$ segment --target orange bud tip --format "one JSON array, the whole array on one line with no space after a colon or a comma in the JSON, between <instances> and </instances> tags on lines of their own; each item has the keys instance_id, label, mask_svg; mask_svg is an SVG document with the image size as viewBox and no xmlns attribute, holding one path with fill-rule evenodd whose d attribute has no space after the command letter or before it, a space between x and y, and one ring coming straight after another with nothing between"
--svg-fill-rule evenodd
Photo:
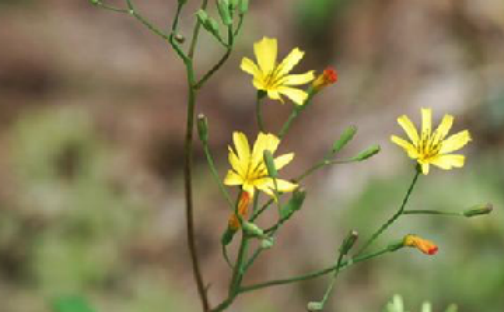
<instances>
[{"instance_id":1,"label":"orange bud tip","mask_svg":"<svg viewBox=\"0 0 504 312\"><path fill-rule=\"evenodd\" d=\"M438 247L437 246L433 246L433 247L427 250L427 254L429 255L433 255L437 254L438 250Z\"/></svg>"},{"instance_id":2,"label":"orange bud tip","mask_svg":"<svg viewBox=\"0 0 504 312\"><path fill-rule=\"evenodd\" d=\"M313 88L317 91L319 91L329 85L333 84L338 80L338 76L337 72L334 68L328 67L323 72L323 73L318 76L313 83Z\"/></svg>"}]
</instances>

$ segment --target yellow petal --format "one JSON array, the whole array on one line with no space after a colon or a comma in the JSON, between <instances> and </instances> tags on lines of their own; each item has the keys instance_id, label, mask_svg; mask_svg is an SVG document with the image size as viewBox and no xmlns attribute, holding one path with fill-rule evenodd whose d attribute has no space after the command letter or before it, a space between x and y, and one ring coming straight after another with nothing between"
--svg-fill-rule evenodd
<instances>
[{"instance_id":1,"label":"yellow petal","mask_svg":"<svg viewBox=\"0 0 504 312\"><path fill-rule=\"evenodd\" d=\"M251 184L247 183L244 183L242 186L242 190L248 192L251 198L255 197L254 196L255 191L255 187Z\"/></svg>"},{"instance_id":2,"label":"yellow petal","mask_svg":"<svg viewBox=\"0 0 504 312\"><path fill-rule=\"evenodd\" d=\"M285 154L275 158L274 163L277 170L279 170L281 169L292 161L294 157L294 153L288 153L290 154Z\"/></svg>"},{"instance_id":3,"label":"yellow petal","mask_svg":"<svg viewBox=\"0 0 504 312\"><path fill-rule=\"evenodd\" d=\"M277 71L277 75L279 76L283 76L287 74L292 70L295 65L297 65L304 55L304 52L300 50L297 48L295 48L285 57L278 67Z\"/></svg>"},{"instance_id":4,"label":"yellow petal","mask_svg":"<svg viewBox=\"0 0 504 312\"><path fill-rule=\"evenodd\" d=\"M432 131L432 109L428 108L423 108L421 109L422 119L422 136L430 136L430 135Z\"/></svg>"},{"instance_id":5,"label":"yellow petal","mask_svg":"<svg viewBox=\"0 0 504 312\"><path fill-rule=\"evenodd\" d=\"M416 159L418 156L418 154L416 148L410 143L394 135L392 136L391 137L391 141L396 144L403 148L407 153L410 158Z\"/></svg>"},{"instance_id":6,"label":"yellow petal","mask_svg":"<svg viewBox=\"0 0 504 312\"><path fill-rule=\"evenodd\" d=\"M243 180L237 173L232 170L228 170L228 172L224 180L224 183L225 185L234 186L243 184Z\"/></svg>"},{"instance_id":7,"label":"yellow petal","mask_svg":"<svg viewBox=\"0 0 504 312\"><path fill-rule=\"evenodd\" d=\"M405 115L403 115L397 119L398 124L402 127L411 141L414 145L417 145L419 140L419 136L417 131L412 121Z\"/></svg>"},{"instance_id":8,"label":"yellow petal","mask_svg":"<svg viewBox=\"0 0 504 312\"><path fill-rule=\"evenodd\" d=\"M250 154L250 149L249 144L247 138L243 133L239 132L234 132L233 135L233 139L239 160L242 162L249 162Z\"/></svg>"},{"instance_id":9,"label":"yellow petal","mask_svg":"<svg viewBox=\"0 0 504 312\"><path fill-rule=\"evenodd\" d=\"M254 50L260 69L263 73L264 76L272 72L275 67L277 55L277 40L265 37L262 40L254 44Z\"/></svg>"},{"instance_id":10,"label":"yellow petal","mask_svg":"<svg viewBox=\"0 0 504 312\"><path fill-rule=\"evenodd\" d=\"M284 101L280 94L277 90L268 90L267 93L269 98L273 100L279 100L283 105Z\"/></svg>"},{"instance_id":11,"label":"yellow petal","mask_svg":"<svg viewBox=\"0 0 504 312\"><path fill-rule=\"evenodd\" d=\"M426 175L429 173L429 163L424 163L422 164L421 165L422 172L425 176Z\"/></svg>"},{"instance_id":12,"label":"yellow petal","mask_svg":"<svg viewBox=\"0 0 504 312\"><path fill-rule=\"evenodd\" d=\"M278 189L278 191L282 193L291 192L298 188L298 185L290 182L286 180L278 179L276 181Z\"/></svg>"},{"instance_id":13,"label":"yellow petal","mask_svg":"<svg viewBox=\"0 0 504 312\"><path fill-rule=\"evenodd\" d=\"M235 153L231 148L232 147L228 147L229 151L228 160L231 165L231 166L235 172L236 171L240 176L245 176L247 171L248 165L248 161L246 162L241 161Z\"/></svg>"},{"instance_id":14,"label":"yellow petal","mask_svg":"<svg viewBox=\"0 0 504 312\"><path fill-rule=\"evenodd\" d=\"M263 178L255 181L254 185L260 190L273 197L274 195L275 187L275 183L273 179L269 178ZM298 186L298 185L285 180L280 179L276 179L276 184L278 192L283 193L291 192L295 190Z\"/></svg>"},{"instance_id":15,"label":"yellow petal","mask_svg":"<svg viewBox=\"0 0 504 312\"><path fill-rule=\"evenodd\" d=\"M453 124L454 118L452 115L445 115L442 120L435 132L436 138L436 140L441 141L446 137L451 128Z\"/></svg>"},{"instance_id":16,"label":"yellow petal","mask_svg":"<svg viewBox=\"0 0 504 312\"><path fill-rule=\"evenodd\" d=\"M306 84L310 82L315 79L314 73L313 71L309 71L309 72L302 74L288 75L283 78L282 79L281 84L288 85L299 85Z\"/></svg>"},{"instance_id":17,"label":"yellow petal","mask_svg":"<svg viewBox=\"0 0 504 312\"><path fill-rule=\"evenodd\" d=\"M242 60L241 65L242 66L240 66L242 70L254 76L254 77L259 76L261 75L260 71L256 64L251 60L248 58L244 57Z\"/></svg>"},{"instance_id":18,"label":"yellow petal","mask_svg":"<svg viewBox=\"0 0 504 312\"><path fill-rule=\"evenodd\" d=\"M269 150L273 154L276 150L280 142L280 141L275 135L271 134L265 134L261 132L258 136L254 144L254 145L250 162L251 162L251 168L255 169L263 162L264 152L265 150Z\"/></svg>"},{"instance_id":19,"label":"yellow petal","mask_svg":"<svg viewBox=\"0 0 504 312\"><path fill-rule=\"evenodd\" d=\"M432 164L437 166L445 170L449 170L453 168L460 168L464 166L465 160L465 156L463 155L454 154L450 154L448 155L440 155L434 158L431 162Z\"/></svg>"},{"instance_id":20,"label":"yellow petal","mask_svg":"<svg viewBox=\"0 0 504 312\"><path fill-rule=\"evenodd\" d=\"M308 94L305 91L298 89L282 86L278 88L278 91L282 94L283 94L292 100L295 104L299 105L303 105L307 98L308 98Z\"/></svg>"},{"instance_id":21,"label":"yellow petal","mask_svg":"<svg viewBox=\"0 0 504 312\"><path fill-rule=\"evenodd\" d=\"M469 131L465 130L456 134L449 137L449 138L442 142L441 148L439 153L442 154L447 154L460 149L464 146L469 142L471 141L471 137Z\"/></svg>"}]
</instances>

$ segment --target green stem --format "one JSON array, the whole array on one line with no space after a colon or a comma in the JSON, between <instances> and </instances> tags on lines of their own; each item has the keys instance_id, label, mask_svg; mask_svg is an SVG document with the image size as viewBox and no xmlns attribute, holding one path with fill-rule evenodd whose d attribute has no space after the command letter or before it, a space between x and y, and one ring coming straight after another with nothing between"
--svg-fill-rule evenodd
<instances>
[{"instance_id":1,"label":"green stem","mask_svg":"<svg viewBox=\"0 0 504 312\"><path fill-rule=\"evenodd\" d=\"M229 297L233 297L237 295L240 287L244 271L243 272L244 266L244 261L247 254L248 248L248 242L249 238L246 235L244 231L242 231L242 237L239 250L230 285L229 290Z\"/></svg>"},{"instance_id":2,"label":"green stem","mask_svg":"<svg viewBox=\"0 0 504 312\"><path fill-rule=\"evenodd\" d=\"M202 141L204 152L206 156L208 165L209 165L212 175L214 179L218 186L221 193L228 203L232 211L235 211L235 205L231 199L229 194L226 189L218 173L212 156L207 142Z\"/></svg>"},{"instance_id":3,"label":"green stem","mask_svg":"<svg viewBox=\"0 0 504 312\"><path fill-rule=\"evenodd\" d=\"M296 182L299 182L304 179L306 178L318 170L319 170L326 166L342 164L346 164L354 162L356 162L356 160L348 159L350 160L332 160L324 159L313 166L311 167L299 176L293 180Z\"/></svg>"},{"instance_id":4,"label":"green stem","mask_svg":"<svg viewBox=\"0 0 504 312\"><path fill-rule=\"evenodd\" d=\"M403 214L406 215L422 214L423 215L435 215L450 216L465 217L465 215L461 212L448 212L433 210L404 210Z\"/></svg>"},{"instance_id":5,"label":"green stem","mask_svg":"<svg viewBox=\"0 0 504 312\"><path fill-rule=\"evenodd\" d=\"M107 10L119 13L128 13L130 12L126 9L123 9L119 8L109 5L105 4L101 2L97 2L96 5L106 10Z\"/></svg>"},{"instance_id":6,"label":"green stem","mask_svg":"<svg viewBox=\"0 0 504 312\"><path fill-rule=\"evenodd\" d=\"M244 271L246 272L253 264L257 259L262 252L263 249L261 247L257 247L253 254L250 258L246 263L244 267Z\"/></svg>"},{"instance_id":7,"label":"green stem","mask_svg":"<svg viewBox=\"0 0 504 312\"><path fill-rule=\"evenodd\" d=\"M419 177L422 171L417 168L413 179L404 198L400 207L398 211L385 223L365 242L362 248L361 247L357 253L358 256L360 254L368 248L381 234L399 218L404 212L405 207L408 202L411 195Z\"/></svg>"},{"instance_id":8,"label":"green stem","mask_svg":"<svg viewBox=\"0 0 504 312\"><path fill-rule=\"evenodd\" d=\"M245 293L257 290L274 286L289 284L308 280L316 278L333 272L337 269L344 270L353 265L357 263L372 259L380 256L387 253L395 251L387 247L380 251L356 257L356 258L344 261L338 266L334 265L325 269L319 270L306 274L284 279L273 280L266 282L253 285L247 286L241 288L239 293Z\"/></svg>"},{"instance_id":9,"label":"green stem","mask_svg":"<svg viewBox=\"0 0 504 312\"><path fill-rule=\"evenodd\" d=\"M308 92L308 97L305 102L301 105L296 105L291 112L287 120L283 125L278 135L279 139L283 139L289 130L292 125L292 124L302 111L306 109L312 102L312 98L317 93L312 89L314 88L310 87L307 92Z\"/></svg>"},{"instance_id":10,"label":"green stem","mask_svg":"<svg viewBox=\"0 0 504 312\"><path fill-rule=\"evenodd\" d=\"M262 114L262 99L263 99L265 95L264 91L258 91L257 95L256 104L256 115L258 126L260 132L265 132L265 128L263 119Z\"/></svg>"}]
</instances>

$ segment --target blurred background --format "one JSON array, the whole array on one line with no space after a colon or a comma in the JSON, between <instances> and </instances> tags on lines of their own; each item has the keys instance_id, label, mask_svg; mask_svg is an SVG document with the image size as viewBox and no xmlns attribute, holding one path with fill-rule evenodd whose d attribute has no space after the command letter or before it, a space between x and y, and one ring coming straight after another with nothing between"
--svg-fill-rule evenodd
<instances>
[{"instance_id":1,"label":"blurred background","mask_svg":"<svg viewBox=\"0 0 504 312\"><path fill-rule=\"evenodd\" d=\"M295 151L296 160L283 171L284 178L294 177L321 158L346 126L357 125L360 132L341 156L352 156L373 143L381 144L382 152L367 162L324 169L304 182L309 194L304 207L280 233L275 248L263 254L251 270L246 284L299 274L333 264L342 235L355 228L366 238L399 207L413 174L413 163L389 140L390 134L403 134L395 119L406 113L418 124L421 107L433 107L436 123L446 112L456 116L454 131L470 129L475 140L464 150L468 162L462 170L443 171L436 169L420 180L409 208L460 211L478 203L492 202L496 209L492 215L473 219L407 215L378 241L378 247L412 232L437 242L441 251L429 258L414 250L405 250L359 265L341 275L328 311L379 312L395 292L401 294L412 312L425 300L432 301L436 312L455 302L462 312L503 312L504 306L504 168L504 2L500 0L253 0L242 35L228 64L204 87L196 109L209 117L211 146L222 177L228 168L227 153L232 131L239 130L255 138L254 95L250 77L238 68L243 56L253 57L252 44L264 36L279 38L280 58L297 46L307 52L296 72L333 66L339 71L339 83L326 89L295 124L280 148L283 152ZM182 184L182 149L186 101L184 68L169 47L130 17L94 8L86 1L50 0L0 0L0 257L0 312L88 312L81 302L87 301L98 311L121 312L200 311L186 248ZM199 251L213 304L225 297L230 273L220 254L219 238L227 223L227 207L212 179L197 141L195 162L196 220ZM267 289L242 296L229 311L260 312L304 311L306 303L320 298L327 284L325 277L307 282ZM161 28L169 27L177 1L136 1L139 10ZM199 75L215 63L224 51L208 35L202 34L196 58ZM277 132L293 105L268 102L265 106L267 128ZM182 20L182 33L188 36L193 25L192 14L200 1L189 1ZM275 222L275 211L260 220L263 227ZM122 0L109 3L124 7Z\"/></svg>"}]
</instances>

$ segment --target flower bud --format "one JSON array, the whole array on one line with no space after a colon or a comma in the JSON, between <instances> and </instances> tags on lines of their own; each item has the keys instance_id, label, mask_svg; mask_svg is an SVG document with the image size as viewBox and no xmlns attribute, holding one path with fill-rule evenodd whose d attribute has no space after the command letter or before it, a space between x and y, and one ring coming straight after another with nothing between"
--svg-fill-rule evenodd
<instances>
[{"instance_id":1,"label":"flower bud","mask_svg":"<svg viewBox=\"0 0 504 312\"><path fill-rule=\"evenodd\" d=\"M351 231L350 231L343 242L343 243L340 249L341 254L345 255L348 254L348 253L355 244L358 238L358 232L354 230L353 230Z\"/></svg>"},{"instance_id":2,"label":"flower bud","mask_svg":"<svg viewBox=\"0 0 504 312\"><path fill-rule=\"evenodd\" d=\"M270 150L265 150L263 154L264 161L268 172L269 176L273 178L277 178L278 177L278 173L275 165L273 156Z\"/></svg>"},{"instance_id":3,"label":"flower bud","mask_svg":"<svg viewBox=\"0 0 504 312\"><path fill-rule=\"evenodd\" d=\"M205 29L209 32L216 37L220 39L221 38L220 36L218 24L215 20L208 15L205 11L200 9L196 14L198 20Z\"/></svg>"},{"instance_id":4,"label":"flower bud","mask_svg":"<svg viewBox=\"0 0 504 312\"><path fill-rule=\"evenodd\" d=\"M352 140L355 135L357 131L357 127L353 126L349 126L351 127L346 128L339 138L333 145L332 149L332 153L335 154L339 152Z\"/></svg>"},{"instance_id":5,"label":"flower bud","mask_svg":"<svg viewBox=\"0 0 504 312\"><path fill-rule=\"evenodd\" d=\"M335 69L329 67L329 68L325 69L322 74L321 74L316 78L312 84L312 86L316 92L321 90L329 85L333 84L337 81L338 77L337 73Z\"/></svg>"},{"instance_id":6,"label":"flower bud","mask_svg":"<svg viewBox=\"0 0 504 312\"><path fill-rule=\"evenodd\" d=\"M463 214L466 217L472 217L482 215L490 214L493 210L493 205L490 203L485 204L477 205L471 208L464 211Z\"/></svg>"},{"instance_id":7,"label":"flower bud","mask_svg":"<svg viewBox=\"0 0 504 312\"><path fill-rule=\"evenodd\" d=\"M263 237L264 235L264 233L262 229L253 223L248 222L244 221L243 224L243 229L245 233L252 236L253 237Z\"/></svg>"},{"instance_id":8,"label":"flower bud","mask_svg":"<svg viewBox=\"0 0 504 312\"><path fill-rule=\"evenodd\" d=\"M426 240L418 236L411 234L404 236L403 243L403 245L408 247L412 247L417 249L421 251L423 253L427 255L434 255L438 252L438 247L432 242L428 240Z\"/></svg>"},{"instance_id":9,"label":"flower bud","mask_svg":"<svg viewBox=\"0 0 504 312\"><path fill-rule=\"evenodd\" d=\"M89 0L89 1L91 4L96 6L97 5L101 4L100 0Z\"/></svg>"},{"instance_id":10,"label":"flower bud","mask_svg":"<svg viewBox=\"0 0 504 312\"><path fill-rule=\"evenodd\" d=\"M357 161L363 161L368 159L379 153L381 149L379 145L373 145L368 148L360 153L356 156L352 158L352 160Z\"/></svg>"},{"instance_id":11,"label":"flower bud","mask_svg":"<svg viewBox=\"0 0 504 312\"><path fill-rule=\"evenodd\" d=\"M310 312L321 311L323 308L323 303L319 302L309 302L307 306L307 310Z\"/></svg>"},{"instance_id":12,"label":"flower bud","mask_svg":"<svg viewBox=\"0 0 504 312\"><path fill-rule=\"evenodd\" d=\"M286 220L290 218L296 211L300 210L304 202L306 195L306 191L305 193L304 189L300 188L300 189L294 191L291 198L287 203L287 204L283 206L280 212L281 218Z\"/></svg>"},{"instance_id":13,"label":"flower bud","mask_svg":"<svg viewBox=\"0 0 504 312\"><path fill-rule=\"evenodd\" d=\"M232 24L233 22L231 15L230 9L230 5L229 0L218 0L218 9L220 17L224 25L228 26Z\"/></svg>"},{"instance_id":14,"label":"flower bud","mask_svg":"<svg viewBox=\"0 0 504 312\"><path fill-rule=\"evenodd\" d=\"M225 246L229 245L231 242L237 230L236 229L232 229L229 227L228 227L221 237L221 244Z\"/></svg>"},{"instance_id":15,"label":"flower bud","mask_svg":"<svg viewBox=\"0 0 504 312\"><path fill-rule=\"evenodd\" d=\"M238 213L241 218L246 217L248 213L248 208L251 198L250 194L248 192L244 191L243 191L240 197L238 204ZM231 229L236 231L236 230L240 228L240 221L238 217L233 213L230 217L228 223L228 227Z\"/></svg>"},{"instance_id":16,"label":"flower bud","mask_svg":"<svg viewBox=\"0 0 504 312\"><path fill-rule=\"evenodd\" d=\"M262 239L260 244L260 248L264 250L272 248L274 244L274 238L272 237L268 237L263 239Z\"/></svg>"},{"instance_id":17,"label":"flower bud","mask_svg":"<svg viewBox=\"0 0 504 312\"><path fill-rule=\"evenodd\" d=\"M197 126L198 134L200 139L203 143L207 143L208 141L208 121L206 117L202 114L199 114L197 117Z\"/></svg>"},{"instance_id":18,"label":"flower bud","mask_svg":"<svg viewBox=\"0 0 504 312\"><path fill-rule=\"evenodd\" d=\"M249 6L249 0L239 0L239 14L242 15L246 14L248 12Z\"/></svg>"}]
</instances>

